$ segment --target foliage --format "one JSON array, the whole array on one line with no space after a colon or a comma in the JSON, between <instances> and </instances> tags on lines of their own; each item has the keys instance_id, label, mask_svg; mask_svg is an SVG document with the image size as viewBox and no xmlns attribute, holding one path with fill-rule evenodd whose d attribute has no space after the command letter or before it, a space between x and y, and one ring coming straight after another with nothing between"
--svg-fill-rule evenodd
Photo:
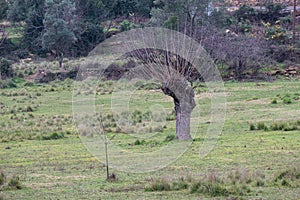
<instances>
[{"instance_id":1,"label":"foliage","mask_svg":"<svg viewBox=\"0 0 300 200\"><path fill-rule=\"evenodd\" d=\"M22 42L19 48L28 49L26 50L35 53L43 53L42 48L41 39L40 41L40 36L44 28L43 24L44 14L44 4L45 0L34 0L26 1L20 0L16 0L10 4L8 14L8 19L13 23L17 23L16 26L20 26L19 23L25 22L24 29L23 37L22 38Z\"/></svg>"},{"instance_id":2,"label":"foliage","mask_svg":"<svg viewBox=\"0 0 300 200\"><path fill-rule=\"evenodd\" d=\"M208 16L207 11L208 5L210 1L208 0L177 0L173 1L169 0L154 1L154 4L158 5L151 10L151 17L152 15L151 21L153 24L182 31L185 30L191 31L193 32L195 28L201 24L206 20Z\"/></svg>"},{"instance_id":3,"label":"foliage","mask_svg":"<svg viewBox=\"0 0 300 200\"><path fill-rule=\"evenodd\" d=\"M212 24L210 25L223 29L221 28L226 28L233 24L234 19L235 20L226 9L221 7L219 10L213 10L209 18L208 17L209 24Z\"/></svg>"},{"instance_id":4,"label":"foliage","mask_svg":"<svg viewBox=\"0 0 300 200\"><path fill-rule=\"evenodd\" d=\"M178 21L178 17L176 16L172 16L168 18L169 19L164 22L164 27L167 28L175 30L177 30L177 29L179 26Z\"/></svg>"},{"instance_id":5,"label":"foliage","mask_svg":"<svg viewBox=\"0 0 300 200\"><path fill-rule=\"evenodd\" d=\"M247 19L252 20L254 20L254 15L255 17L256 13L255 9L251 7L246 5L242 5L236 12L235 10L234 17L235 17L239 20L237 21L242 21Z\"/></svg>"},{"instance_id":6,"label":"foliage","mask_svg":"<svg viewBox=\"0 0 300 200\"><path fill-rule=\"evenodd\" d=\"M136 12L140 15L146 17L150 17L150 14L151 10L154 6L153 0L140 0L136 1Z\"/></svg>"},{"instance_id":7,"label":"foliage","mask_svg":"<svg viewBox=\"0 0 300 200\"><path fill-rule=\"evenodd\" d=\"M250 129L251 131L256 130L273 131L293 131L300 130L300 125L299 121L294 121L296 122L290 121L292 122L273 122L272 124L268 125L263 122L258 122L257 125L256 125L252 123L250 125Z\"/></svg>"},{"instance_id":8,"label":"foliage","mask_svg":"<svg viewBox=\"0 0 300 200\"><path fill-rule=\"evenodd\" d=\"M167 142L169 142L175 139L177 137L174 135L167 135L164 141Z\"/></svg>"},{"instance_id":9,"label":"foliage","mask_svg":"<svg viewBox=\"0 0 300 200\"><path fill-rule=\"evenodd\" d=\"M283 103L286 104L291 104L292 102L291 97L289 96L284 96L283 99Z\"/></svg>"},{"instance_id":10,"label":"foliage","mask_svg":"<svg viewBox=\"0 0 300 200\"><path fill-rule=\"evenodd\" d=\"M11 64L8 60L4 58L0 58L0 79L5 79L11 77L12 77L13 73L13 70Z\"/></svg>"},{"instance_id":11,"label":"foliage","mask_svg":"<svg viewBox=\"0 0 300 200\"><path fill-rule=\"evenodd\" d=\"M266 40L271 41L277 44L284 44L286 43L288 38L287 31L283 28L282 28L280 24L280 20L277 20L274 25L270 25L272 24L268 22L266 23L262 22L265 29L265 36Z\"/></svg>"},{"instance_id":12,"label":"foliage","mask_svg":"<svg viewBox=\"0 0 300 200\"><path fill-rule=\"evenodd\" d=\"M0 176L0 191L7 190L17 190L22 189L22 187L19 176L17 176L15 175L10 178L6 178L8 177L3 173L5 172L1 171Z\"/></svg>"},{"instance_id":13,"label":"foliage","mask_svg":"<svg viewBox=\"0 0 300 200\"><path fill-rule=\"evenodd\" d=\"M44 48L54 51L57 57L58 57L59 65L61 68L63 59L65 53L69 51L72 44L76 39L74 32L75 26L76 17L75 12L75 5L69 0L62 0L56 1L50 0L46 0L45 5L46 5L45 10L45 17L43 22L45 27L44 32L42 36L42 43Z\"/></svg>"},{"instance_id":14,"label":"foliage","mask_svg":"<svg viewBox=\"0 0 300 200\"><path fill-rule=\"evenodd\" d=\"M150 186L145 188L145 191L151 192L158 191L170 191L171 189L171 185L165 180L160 180L155 182Z\"/></svg>"},{"instance_id":15,"label":"foliage","mask_svg":"<svg viewBox=\"0 0 300 200\"><path fill-rule=\"evenodd\" d=\"M198 30L199 34L200 35L196 36L202 39L202 43L206 49L217 63L223 65L228 66L227 72L228 71L230 72L234 79L239 80L244 79L248 74L248 77L255 77L258 73L261 68L262 68L273 62L268 55L268 44L263 40L258 38L254 38L243 34L237 34L228 30L219 30L215 28L207 26L205 26Z\"/></svg>"},{"instance_id":16,"label":"foliage","mask_svg":"<svg viewBox=\"0 0 300 200\"><path fill-rule=\"evenodd\" d=\"M122 32L127 31L133 28L133 24L128 21L129 20L125 20L120 23L121 30Z\"/></svg>"},{"instance_id":17,"label":"foliage","mask_svg":"<svg viewBox=\"0 0 300 200\"><path fill-rule=\"evenodd\" d=\"M274 3L272 3L266 4L266 10L258 9L254 9L254 8L247 5L242 5L238 10L234 12L234 17L235 17L240 21L248 20L252 22L260 22L261 20L264 21L269 22L272 24L273 24L282 17L283 17L287 14L283 14L283 12L282 12L285 7L285 5L278 3L272 4Z\"/></svg>"},{"instance_id":18,"label":"foliage","mask_svg":"<svg viewBox=\"0 0 300 200\"><path fill-rule=\"evenodd\" d=\"M128 16L133 13L135 12L136 8L136 4L135 0L120 0L122 1L117 1L116 5L115 6L112 11L113 12L115 16Z\"/></svg>"},{"instance_id":19,"label":"foliage","mask_svg":"<svg viewBox=\"0 0 300 200\"><path fill-rule=\"evenodd\" d=\"M74 56L78 57L81 56L86 56L94 47L105 39L105 36L103 31L103 27L98 23L94 23L90 21L82 21L82 20L78 22L78 26L77 30L74 31L76 39L77 40L73 43L71 48Z\"/></svg>"},{"instance_id":20,"label":"foliage","mask_svg":"<svg viewBox=\"0 0 300 200\"><path fill-rule=\"evenodd\" d=\"M11 189L22 189L22 186L20 182L20 178L18 176L14 176L9 180L8 184L8 188Z\"/></svg>"},{"instance_id":21,"label":"foliage","mask_svg":"<svg viewBox=\"0 0 300 200\"><path fill-rule=\"evenodd\" d=\"M0 0L0 20L5 19L7 17L8 5L7 1L5 0Z\"/></svg>"},{"instance_id":22,"label":"foliage","mask_svg":"<svg viewBox=\"0 0 300 200\"><path fill-rule=\"evenodd\" d=\"M70 48L72 48L72 55L77 56L86 55L93 47L104 39L103 29L100 24L106 18L105 9L102 4L95 0L84 1L78 0L74 1L64 0L47 1L43 0L35 0L27 1L15 0L10 6L8 18L12 22L25 22L24 32L21 45L18 47L42 56L45 56L49 50L55 51L54 52L60 60L62 56L71 56ZM64 39L60 39L62 36Z\"/></svg>"},{"instance_id":23,"label":"foliage","mask_svg":"<svg viewBox=\"0 0 300 200\"><path fill-rule=\"evenodd\" d=\"M20 22L25 20L27 16L28 12L31 8L31 7L34 3L34 1L28 1L18 0L14 0L9 6L8 15L8 19L13 22Z\"/></svg>"},{"instance_id":24,"label":"foliage","mask_svg":"<svg viewBox=\"0 0 300 200\"><path fill-rule=\"evenodd\" d=\"M230 194L228 190L227 190L225 186L219 183L209 183L197 182L192 185L190 193L198 193L207 194L211 196L211 197L224 196L228 196Z\"/></svg>"},{"instance_id":25,"label":"foliage","mask_svg":"<svg viewBox=\"0 0 300 200\"><path fill-rule=\"evenodd\" d=\"M299 187L300 173L299 169L297 168L293 168L282 171L275 175L274 182L276 185L279 184L279 186L292 187Z\"/></svg>"},{"instance_id":26,"label":"foliage","mask_svg":"<svg viewBox=\"0 0 300 200\"><path fill-rule=\"evenodd\" d=\"M42 140L52 140L63 139L65 137L63 132L59 133L55 132L53 133L52 133L49 135L44 135L39 138Z\"/></svg>"},{"instance_id":27,"label":"foliage","mask_svg":"<svg viewBox=\"0 0 300 200\"><path fill-rule=\"evenodd\" d=\"M4 172L1 171L0 176L0 187L4 185L6 181L6 177L4 173Z\"/></svg>"},{"instance_id":28,"label":"foliage","mask_svg":"<svg viewBox=\"0 0 300 200\"><path fill-rule=\"evenodd\" d=\"M271 102L271 104L277 104L277 100L278 102L277 98L273 98Z\"/></svg>"}]
</instances>

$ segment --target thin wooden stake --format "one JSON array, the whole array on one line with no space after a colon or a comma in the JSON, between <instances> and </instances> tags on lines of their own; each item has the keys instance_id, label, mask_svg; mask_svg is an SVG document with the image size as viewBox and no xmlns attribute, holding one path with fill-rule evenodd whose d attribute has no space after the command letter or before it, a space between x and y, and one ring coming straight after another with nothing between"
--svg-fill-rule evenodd
<instances>
[{"instance_id":1,"label":"thin wooden stake","mask_svg":"<svg viewBox=\"0 0 300 200\"><path fill-rule=\"evenodd\" d=\"M108 150L107 145L108 147L108 143L107 138L105 142L105 147L106 161L106 170L107 180L109 180L109 172L108 157Z\"/></svg>"}]
</instances>

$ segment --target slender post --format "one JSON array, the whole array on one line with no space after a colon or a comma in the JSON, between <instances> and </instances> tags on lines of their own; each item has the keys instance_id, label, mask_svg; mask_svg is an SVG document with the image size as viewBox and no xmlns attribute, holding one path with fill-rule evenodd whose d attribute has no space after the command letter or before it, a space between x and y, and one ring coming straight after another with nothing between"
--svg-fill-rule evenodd
<instances>
[{"instance_id":1,"label":"slender post","mask_svg":"<svg viewBox=\"0 0 300 200\"><path fill-rule=\"evenodd\" d=\"M106 170L107 180L109 180L109 173L108 158L108 150L107 145L108 147L108 143L107 138L105 142L105 147L106 161Z\"/></svg>"}]
</instances>

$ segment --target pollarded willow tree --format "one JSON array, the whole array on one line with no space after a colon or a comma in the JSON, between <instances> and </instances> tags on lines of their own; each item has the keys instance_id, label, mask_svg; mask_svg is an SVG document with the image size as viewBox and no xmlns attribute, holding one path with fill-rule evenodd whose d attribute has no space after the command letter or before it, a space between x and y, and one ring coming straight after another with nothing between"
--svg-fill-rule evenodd
<instances>
[{"instance_id":1,"label":"pollarded willow tree","mask_svg":"<svg viewBox=\"0 0 300 200\"><path fill-rule=\"evenodd\" d=\"M146 28L142 29L136 29L113 38L109 41L95 49L90 55L102 55L101 62L106 59L103 54L111 58L116 58L135 61L136 66L128 70L124 78L132 79L135 78L147 80L154 79L156 82L161 84L161 89L163 93L173 98L176 120L176 134L179 140L187 140L191 139L190 126L191 116L192 112L196 105L194 97L195 97L192 82L201 79L207 81L212 81L219 76L215 76L217 72L212 61L200 44L196 42L189 37L180 33L169 29L155 28Z\"/></svg>"},{"instance_id":2,"label":"pollarded willow tree","mask_svg":"<svg viewBox=\"0 0 300 200\"><path fill-rule=\"evenodd\" d=\"M192 65L191 63L180 56L173 53L169 51L157 49L149 48L143 48L132 51L126 54L125 57L133 59L141 66L134 69L129 72L130 75L134 77L146 79L153 79L157 81L161 84L161 89L164 94L169 96L173 98L174 103L174 107L176 120L176 134L179 140L186 140L191 139L190 128L190 122L191 114L196 105L194 98L194 90L191 83L201 77L199 73Z\"/></svg>"}]
</instances>

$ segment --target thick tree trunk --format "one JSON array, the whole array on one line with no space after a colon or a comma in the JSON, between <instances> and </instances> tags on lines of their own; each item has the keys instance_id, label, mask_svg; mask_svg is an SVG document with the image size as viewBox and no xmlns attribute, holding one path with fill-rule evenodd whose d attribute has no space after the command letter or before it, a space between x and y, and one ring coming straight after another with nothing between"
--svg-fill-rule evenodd
<instances>
[{"instance_id":1,"label":"thick tree trunk","mask_svg":"<svg viewBox=\"0 0 300 200\"><path fill-rule=\"evenodd\" d=\"M192 111L195 106L194 95L193 88L189 86L188 85L185 80L179 79L174 79L163 83L162 90L166 95L170 96L174 99L176 120L176 134L179 140L187 140L191 139L190 130L190 119Z\"/></svg>"},{"instance_id":2,"label":"thick tree trunk","mask_svg":"<svg viewBox=\"0 0 300 200\"><path fill-rule=\"evenodd\" d=\"M190 119L192 110L189 110L181 107L183 106L175 103L175 107L176 125L176 133L179 140L186 140L191 139L190 130Z\"/></svg>"}]
</instances>

